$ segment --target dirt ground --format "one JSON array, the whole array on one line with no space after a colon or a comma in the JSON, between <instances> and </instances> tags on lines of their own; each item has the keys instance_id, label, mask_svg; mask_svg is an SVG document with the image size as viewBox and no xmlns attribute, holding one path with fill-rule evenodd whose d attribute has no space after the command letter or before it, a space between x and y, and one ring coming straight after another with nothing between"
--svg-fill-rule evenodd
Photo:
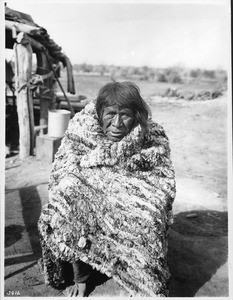
<instances>
[{"instance_id":1,"label":"dirt ground","mask_svg":"<svg viewBox=\"0 0 233 300\"><path fill-rule=\"evenodd\" d=\"M172 279L170 285L170 297L199 297L203 296L216 297L225 297L229 296L228 273L228 220L227 185L227 99L226 95L217 99L205 101L187 101L155 97L150 100L152 111L153 119L164 127L169 138L172 152L172 159L176 170L177 188L177 194L174 204L174 223L171 228L169 236L169 249L168 258ZM5 296L36 296L40 297L55 296L63 296L62 291L53 289L45 285L43 281L43 275L37 262L41 255L37 227L37 222L42 206L48 199L47 188L51 164L38 161L34 156L24 161L20 161L17 155L6 158L5 173L5 186L6 190L5 203ZM128 296L127 292L111 279L96 274L90 289L90 296Z\"/></svg>"}]
</instances>

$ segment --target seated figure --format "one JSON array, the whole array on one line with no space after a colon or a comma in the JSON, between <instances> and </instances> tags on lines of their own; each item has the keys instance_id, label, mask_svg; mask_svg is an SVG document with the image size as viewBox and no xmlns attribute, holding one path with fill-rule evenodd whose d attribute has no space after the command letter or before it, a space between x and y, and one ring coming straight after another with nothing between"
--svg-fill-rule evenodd
<instances>
[{"instance_id":1,"label":"seated figure","mask_svg":"<svg viewBox=\"0 0 233 300\"><path fill-rule=\"evenodd\" d=\"M168 296L168 287L170 275L167 263L167 238L169 226L172 222L172 206L175 196L175 178L173 166L170 157L169 141L162 127L151 120L149 108L141 96L139 89L135 84L128 82L113 82L105 85L99 92L97 99L93 100L80 112L71 119L68 127L54 161L49 184L49 202L44 207L39 220L38 226L41 237L42 255L45 279L46 283L57 287L65 282L65 269L64 264L70 263L73 269L73 276L74 284L70 287L68 296L86 296L88 278L94 269L112 278L129 292L133 296Z\"/></svg>"}]
</instances>

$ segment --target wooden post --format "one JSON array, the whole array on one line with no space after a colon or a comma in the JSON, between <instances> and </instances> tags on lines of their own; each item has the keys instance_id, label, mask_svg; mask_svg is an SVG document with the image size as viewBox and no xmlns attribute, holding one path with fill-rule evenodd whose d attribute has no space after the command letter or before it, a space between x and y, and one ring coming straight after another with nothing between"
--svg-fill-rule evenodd
<instances>
[{"instance_id":1,"label":"wooden post","mask_svg":"<svg viewBox=\"0 0 233 300\"><path fill-rule=\"evenodd\" d=\"M50 109L54 109L56 105L56 99L54 89L54 77L52 73L52 76L44 80L43 86L39 86L39 88L38 97L40 101L40 125L41 127L40 134L46 134L48 130L45 126L48 126L48 112ZM44 52L38 52L37 54L36 52L37 58L37 74L42 75L48 74L51 70L48 64L48 62Z\"/></svg>"},{"instance_id":2,"label":"wooden post","mask_svg":"<svg viewBox=\"0 0 233 300\"><path fill-rule=\"evenodd\" d=\"M17 31L18 32L24 32L29 34L33 36L39 36L44 35L46 34L46 30L41 27L38 27L22 23L6 20L5 21L5 28L8 29L12 30L12 29Z\"/></svg>"},{"instance_id":3,"label":"wooden post","mask_svg":"<svg viewBox=\"0 0 233 300\"><path fill-rule=\"evenodd\" d=\"M20 159L24 159L28 157L33 154L34 144L34 117L33 110L32 93L29 87L29 81L31 76L32 64L32 49L30 43L26 42L28 43L21 44L14 43L15 61L15 81L17 100L17 106L19 129L19 148L20 146L19 153Z\"/></svg>"}]
</instances>

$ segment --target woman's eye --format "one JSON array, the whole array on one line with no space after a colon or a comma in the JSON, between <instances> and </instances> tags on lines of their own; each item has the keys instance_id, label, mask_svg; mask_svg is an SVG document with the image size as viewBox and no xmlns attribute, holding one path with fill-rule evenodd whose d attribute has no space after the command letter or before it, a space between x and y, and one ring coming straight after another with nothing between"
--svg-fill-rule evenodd
<instances>
[{"instance_id":1,"label":"woman's eye","mask_svg":"<svg viewBox=\"0 0 233 300\"><path fill-rule=\"evenodd\" d=\"M107 113L107 116L110 117L114 117L115 114L113 113L109 113L111 112Z\"/></svg>"},{"instance_id":2,"label":"woman's eye","mask_svg":"<svg viewBox=\"0 0 233 300\"><path fill-rule=\"evenodd\" d=\"M123 116L125 118L131 118L131 115L130 115L126 113L124 113Z\"/></svg>"}]
</instances>

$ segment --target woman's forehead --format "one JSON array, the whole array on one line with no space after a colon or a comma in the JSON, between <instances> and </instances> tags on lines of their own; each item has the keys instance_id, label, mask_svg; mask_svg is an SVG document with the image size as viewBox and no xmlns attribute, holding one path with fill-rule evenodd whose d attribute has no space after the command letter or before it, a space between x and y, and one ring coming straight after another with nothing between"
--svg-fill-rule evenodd
<instances>
[{"instance_id":1,"label":"woman's forehead","mask_svg":"<svg viewBox=\"0 0 233 300\"><path fill-rule=\"evenodd\" d=\"M120 112L124 111L125 112L130 112L134 111L132 109L128 107L115 104L113 105L112 105L105 107L104 111L107 112L109 111L114 112L112 111L116 112L120 111Z\"/></svg>"}]
</instances>

